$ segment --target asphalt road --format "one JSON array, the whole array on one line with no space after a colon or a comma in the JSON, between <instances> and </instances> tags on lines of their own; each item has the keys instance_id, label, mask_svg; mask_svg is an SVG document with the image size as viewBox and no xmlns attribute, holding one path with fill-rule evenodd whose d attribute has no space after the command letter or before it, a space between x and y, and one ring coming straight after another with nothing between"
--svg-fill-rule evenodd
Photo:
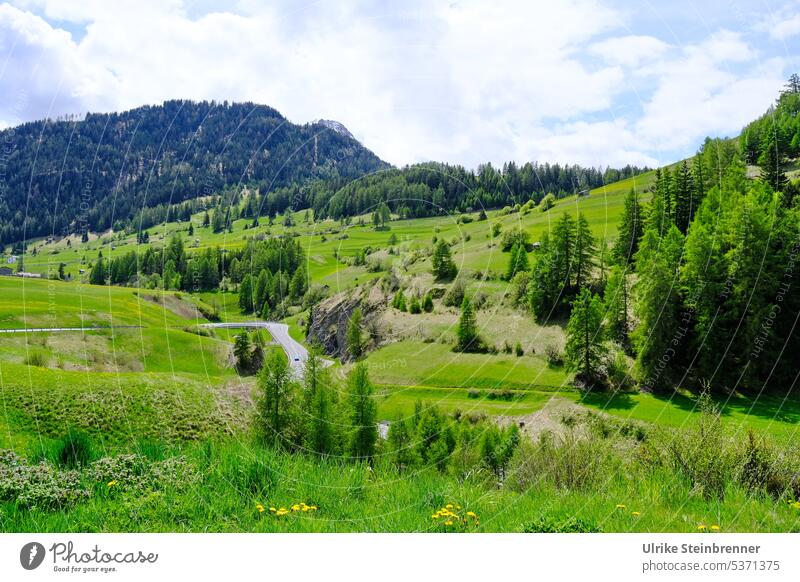
<instances>
[{"instance_id":1,"label":"asphalt road","mask_svg":"<svg viewBox=\"0 0 800 582\"><path fill-rule=\"evenodd\" d=\"M267 329L274 341L282 347L286 353L291 367L295 376L299 378L302 374L303 368L308 355L308 351L303 345L292 338L289 333L289 328L287 324L272 322L232 322L228 323L211 323L201 324L202 327L217 328L239 329L260 328Z\"/></svg>"}]
</instances>

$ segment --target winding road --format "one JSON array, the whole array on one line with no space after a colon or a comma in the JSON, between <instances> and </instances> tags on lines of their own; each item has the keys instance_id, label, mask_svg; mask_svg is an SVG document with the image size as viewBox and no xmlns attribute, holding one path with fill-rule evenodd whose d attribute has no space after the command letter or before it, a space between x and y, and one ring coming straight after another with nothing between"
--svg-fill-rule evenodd
<instances>
[{"instance_id":1,"label":"winding road","mask_svg":"<svg viewBox=\"0 0 800 582\"><path fill-rule=\"evenodd\" d=\"M302 374L303 368L308 355L308 350L300 343L292 338L289 333L289 325L275 322L227 322L225 323L209 323L201 324L200 327L213 328L240 329L259 328L266 329L270 334L275 342L282 347L287 355L291 367L295 376L299 378Z\"/></svg>"}]
</instances>

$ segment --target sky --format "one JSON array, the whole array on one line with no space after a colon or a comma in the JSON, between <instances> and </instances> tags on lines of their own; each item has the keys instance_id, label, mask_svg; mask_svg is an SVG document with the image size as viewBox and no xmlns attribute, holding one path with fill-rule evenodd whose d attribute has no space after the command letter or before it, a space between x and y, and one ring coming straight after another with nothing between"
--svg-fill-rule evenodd
<instances>
[{"instance_id":1,"label":"sky","mask_svg":"<svg viewBox=\"0 0 800 582\"><path fill-rule=\"evenodd\" d=\"M282 0L229 2L172 0L16 0L0 4L0 128L47 117L123 110L171 99L250 101L271 105L293 122L306 123L320 118L338 120L379 157L398 166L432 159L474 168L483 162L532 161L618 167L628 164L655 167L693 154L706 136L732 136L771 105L786 78L800 66L800 0L760 0L633 2L591 0L465 1Z\"/></svg>"}]
</instances>

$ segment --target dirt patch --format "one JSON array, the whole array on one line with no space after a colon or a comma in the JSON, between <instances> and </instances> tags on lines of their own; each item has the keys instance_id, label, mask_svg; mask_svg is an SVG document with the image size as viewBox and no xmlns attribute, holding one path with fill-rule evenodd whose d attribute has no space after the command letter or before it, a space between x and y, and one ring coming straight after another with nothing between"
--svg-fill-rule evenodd
<instances>
[{"instance_id":1,"label":"dirt patch","mask_svg":"<svg viewBox=\"0 0 800 582\"><path fill-rule=\"evenodd\" d=\"M146 300L161 306L184 319L205 319L199 312L195 305L190 302L182 300L170 294L162 295L142 295L142 298Z\"/></svg>"},{"instance_id":2,"label":"dirt patch","mask_svg":"<svg viewBox=\"0 0 800 582\"><path fill-rule=\"evenodd\" d=\"M569 400L558 397L552 397L542 409L531 414L510 416L502 415L493 417L498 426L505 427L515 423L519 428L521 433L525 436L535 440L543 433L549 432L557 436L563 436L570 429L561 421L566 417L583 414L587 412L585 408ZM584 425L580 425L579 429L585 429Z\"/></svg>"}]
</instances>

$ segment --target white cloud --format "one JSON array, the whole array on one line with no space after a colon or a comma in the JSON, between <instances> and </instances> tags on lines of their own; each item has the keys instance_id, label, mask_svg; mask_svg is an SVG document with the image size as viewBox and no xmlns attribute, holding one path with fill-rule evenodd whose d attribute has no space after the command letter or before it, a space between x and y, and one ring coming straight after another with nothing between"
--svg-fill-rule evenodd
<instances>
[{"instance_id":1,"label":"white cloud","mask_svg":"<svg viewBox=\"0 0 800 582\"><path fill-rule=\"evenodd\" d=\"M669 49L669 45L661 40L651 36L633 35L607 39L589 46L589 53L600 57L611 64L629 67L637 67L644 61L649 61L657 59Z\"/></svg>"},{"instance_id":2,"label":"white cloud","mask_svg":"<svg viewBox=\"0 0 800 582\"><path fill-rule=\"evenodd\" d=\"M650 34L634 34L621 13L593 0L540 3L418 0L396 8L355 0L298 5L287 0L265 6L254 0L240 0L234 13L227 8L194 15L182 1L18 0L16 5L43 15L47 20L8 5L0 6L0 65L0 80L9 95L26 93L24 112L7 98L0 108L0 124L70 112L122 109L172 98L249 100L273 106L293 121L303 122L322 117L339 120L380 156L398 165L430 158L473 166L483 161L542 160L598 164L655 163L660 151L692 147L707 133L732 132L768 106L783 75L781 60L758 61L758 53L736 33L720 31L701 42L675 47ZM81 31L74 38L58 26Z\"/></svg>"},{"instance_id":3,"label":"white cloud","mask_svg":"<svg viewBox=\"0 0 800 582\"><path fill-rule=\"evenodd\" d=\"M684 47L679 55L664 61L649 73L657 79L657 86L651 98L643 106L643 117L636 123L635 132L661 151L684 150L707 135L734 135L748 122L765 111L776 95L782 81L784 64L781 59L775 58L762 62L757 62L755 51L736 34L723 30L701 43ZM741 70L732 67L744 64Z\"/></svg>"}]
</instances>

